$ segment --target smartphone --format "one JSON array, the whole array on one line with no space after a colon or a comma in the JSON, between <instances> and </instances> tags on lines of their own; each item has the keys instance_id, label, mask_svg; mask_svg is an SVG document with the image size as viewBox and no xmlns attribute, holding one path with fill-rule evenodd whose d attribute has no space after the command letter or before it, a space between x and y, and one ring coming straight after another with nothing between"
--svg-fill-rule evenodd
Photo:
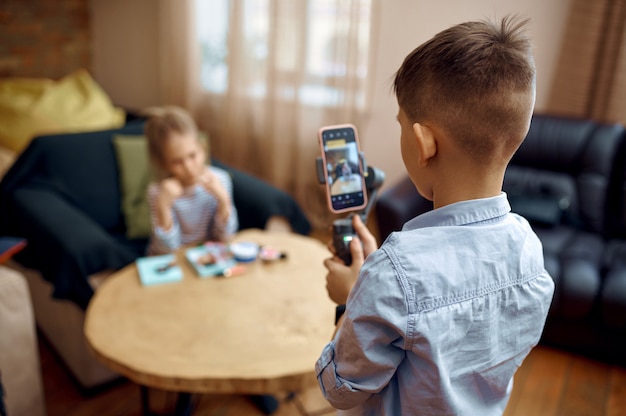
<instances>
[{"instance_id":1,"label":"smartphone","mask_svg":"<svg viewBox=\"0 0 626 416\"><path fill-rule=\"evenodd\" d=\"M330 210L335 213L341 213L351 211L357 211L365 208L367 204L367 197L363 167L360 155L360 146L356 127L351 124L343 124L323 127L319 130L318 136L322 157L326 187L327 201Z\"/></svg>"}]
</instances>

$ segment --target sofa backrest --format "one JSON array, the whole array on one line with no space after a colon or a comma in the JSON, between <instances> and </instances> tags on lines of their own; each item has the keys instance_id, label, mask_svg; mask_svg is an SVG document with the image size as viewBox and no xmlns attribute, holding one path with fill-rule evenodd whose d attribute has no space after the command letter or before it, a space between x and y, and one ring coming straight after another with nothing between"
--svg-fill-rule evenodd
<instances>
[{"instance_id":1,"label":"sofa backrest","mask_svg":"<svg viewBox=\"0 0 626 416\"><path fill-rule=\"evenodd\" d=\"M525 216L530 220L547 225L563 224L572 225L585 230L606 234L609 225L617 214L614 210L616 204L608 204L611 187L616 186L615 162L626 138L626 130L622 125L598 123L594 121L538 114L534 114L528 135L512 159L506 172L503 190L509 195L513 210Z\"/></svg>"},{"instance_id":2,"label":"sofa backrest","mask_svg":"<svg viewBox=\"0 0 626 416\"><path fill-rule=\"evenodd\" d=\"M21 155L8 173L6 178L11 181L13 187L28 186L45 187L60 194L69 202L75 205L105 229L110 231L123 229L124 225L121 213L119 175L112 139L114 134L143 134L143 124L140 120L130 123L119 129L100 131L42 136L35 138Z\"/></svg>"}]
</instances>

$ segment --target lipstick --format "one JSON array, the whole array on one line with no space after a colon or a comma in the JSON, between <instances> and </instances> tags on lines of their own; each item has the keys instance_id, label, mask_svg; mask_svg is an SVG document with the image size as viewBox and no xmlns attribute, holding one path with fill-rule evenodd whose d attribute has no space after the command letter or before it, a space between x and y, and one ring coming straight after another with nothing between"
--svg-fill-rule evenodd
<instances>
[{"instance_id":1,"label":"lipstick","mask_svg":"<svg viewBox=\"0 0 626 416\"><path fill-rule=\"evenodd\" d=\"M223 270L219 273L216 275L219 277L230 277L239 275L245 272L246 268L244 265L237 265Z\"/></svg>"}]
</instances>

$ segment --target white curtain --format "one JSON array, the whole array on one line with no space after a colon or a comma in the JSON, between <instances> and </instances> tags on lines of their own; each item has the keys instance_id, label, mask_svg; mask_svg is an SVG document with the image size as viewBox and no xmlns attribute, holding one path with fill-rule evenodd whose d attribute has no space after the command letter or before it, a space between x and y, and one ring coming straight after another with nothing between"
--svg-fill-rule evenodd
<instances>
[{"instance_id":1,"label":"white curtain","mask_svg":"<svg viewBox=\"0 0 626 416\"><path fill-rule=\"evenodd\" d=\"M315 227L328 227L330 218L326 205L323 186L316 181L315 159L320 154L316 132L323 125L349 123L359 126L368 113L375 46L379 0L230 0L225 14L227 33L224 44L226 50L223 65L227 70L223 91L207 91L200 79L202 58L197 36L198 29L216 17L197 15L202 12L195 0L159 0L160 24L159 45L161 57L161 97L163 103L181 105L191 111L201 128L210 134L210 154L223 162L264 179L295 197Z\"/></svg>"},{"instance_id":2,"label":"white curtain","mask_svg":"<svg viewBox=\"0 0 626 416\"><path fill-rule=\"evenodd\" d=\"M626 0L572 0L569 16L549 102L549 111L561 114L595 119L601 121L626 123Z\"/></svg>"}]
</instances>

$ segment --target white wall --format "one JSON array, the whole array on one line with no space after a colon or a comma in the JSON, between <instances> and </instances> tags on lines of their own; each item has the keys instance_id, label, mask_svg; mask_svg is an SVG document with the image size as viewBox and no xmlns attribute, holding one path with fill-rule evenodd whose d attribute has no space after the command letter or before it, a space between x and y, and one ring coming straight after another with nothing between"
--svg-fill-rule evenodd
<instances>
[{"instance_id":1,"label":"white wall","mask_svg":"<svg viewBox=\"0 0 626 416\"><path fill-rule=\"evenodd\" d=\"M407 54L439 31L460 22L486 18L498 19L509 13L516 13L531 19L529 34L533 40L537 73L537 111L545 109L567 15L571 0L381 0L380 12L381 26L378 35L378 57L376 61L372 112L367 122L358 127L368 163L381 169L386 173L385 188L405 175L399 145L399 128L396 121L397 103L390 89L392 77ZM136 109L159 103L158 88L158 49L156 43L158 27L157 0L91 0L94 77L117 104Z\"/></svg>"},{"instance_id":2,"label":"white wall","mask_svg":"<svg viewBox=\"0 0 626 416\"><path fill-rule=\"evenodd\" d=\"M383 170L386 175L385 188L404 177L404 166L400 155L399 136L400 130L395 118L398 110L397 103L391 89L391 84L394 74L408 53L438 32L460 22L487 18L498 19L509 13L515 13L531 19L528 32L534 44L534 52L537 71L537 91L536 112L546 108L548 97L565 23L569 8L570 0L438 0L381 0L381 28L378 41L378 57L375 69L375 87L373 95L373 107L368 122L362 126L358 126L368 163Z\"/></svg>"}]
</instances>

